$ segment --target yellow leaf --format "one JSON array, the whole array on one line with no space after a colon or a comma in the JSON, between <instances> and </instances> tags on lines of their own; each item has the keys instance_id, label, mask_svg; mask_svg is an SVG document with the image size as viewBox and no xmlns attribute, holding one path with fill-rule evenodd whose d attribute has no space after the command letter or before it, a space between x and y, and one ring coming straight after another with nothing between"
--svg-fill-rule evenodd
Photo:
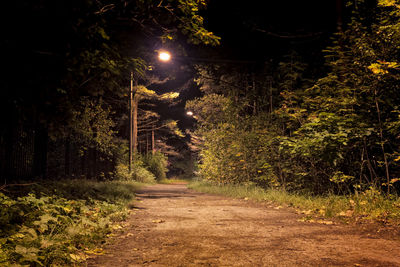
<instances>
[{"instance_id":1,"label":"yellow leaf","mask_svg":"<svg viewBox=\"0 0 400 267\"><path fill-rule=\"evenodd\" d=\"M314 212L311 210L305 210L307 211L302 211L303 214L308 215L312 214Z\"/></svg>"},{"instance_id":2,"label":"yellow leaf","mask_svg":"<svg viewBox=\"0 0 400 267\"><path fill-rule=\"evenodd\" d=\"M105 251L101 248L96 248L92 250L85 250L85 253L90 254L97 255L101 255L105 254Z\"/></svg>"},{"instance_id":3,"label":"yellow leaf","mask_svg":"<svg viewBox=\"0 0 400 267\"><path fill-rule=\"evenodd\" d=\"M86 259L86 257L76 254L71 254L69 255L72 260L76 262L78 262L82 261Z\"/></svg>"},{"instance_id":4,"label":"yellow leaf","mask_svg":"<svg viewBox=\"0 0 400 267\"><path fill-rule=\"evenodd\" d=\"M384 74L388 73L388 71L384 69L382 69L382 65L381 65L377 63L375 63L371 64L368 68L369 69L375 74Z\"/></svg>"},{"instance_id":5,"label":"yellow leaf","mask_svg":"<svg viewBox=\"0 0 400 267\"><path fill-rule=\"evenodd\" d=\"M354 211L352 210L347 210L345 215L348 217L351 217L353 215Z\"/></svg>"},{"instance_id":6,"label":"yellow leaf","mask_svg":"<svg viewBox=\"0 0 400 267\"><path fill-rule=\"evenodd\" d=\"M12 237L15 238L22 238L26 235L19 233L14 234Z\"/></svg>"},{"instance_id":7,"label":"yellow leaf","mask_svg":"<svg viewBox=\"0 0 400 267\"><path fill-rule=\"evenodd\" d=\"M112 226L112 229L115 230L122 229L122 226L118 224L116 224Z\"/></svg>"},{"instance_id":8,"label":"yellow leaf","mask_svg":"<svg viewBox=\"0 0 400 267\"><path fill-rule=\"evenodd\" d=\"M63 210L67 213L69 213L73 210L71 208L67 207L63 207Z\"/></svg>"}]
</instances>

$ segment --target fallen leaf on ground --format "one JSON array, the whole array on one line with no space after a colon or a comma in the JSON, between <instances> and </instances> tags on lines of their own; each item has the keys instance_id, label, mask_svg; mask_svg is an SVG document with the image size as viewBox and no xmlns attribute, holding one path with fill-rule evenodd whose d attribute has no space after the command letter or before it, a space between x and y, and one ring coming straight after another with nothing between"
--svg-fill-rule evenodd
<instances>
[{"instance_id":1,"label":"fallen leaf on ground","mask_svg":"<svg viewBox=\"0 0 400 267\"><path fill-rule=\"evenodd\" d=\"M166 221L159 219L151 221L154 223L162 223Z\"/></svg>"},{"instance_id":2,"label":"fallen leaf on ground","mask_svg":"<svg viewBox=\"0 0 400 267\"><path fill-rule=\"evenodd\" d=\"M89 254L98 255L102 255L106 252L101 248L96 248L92 250L85 250L85 253Z\"/></svg>"},{"instance_id":3,"label":"fallen leaf on ground","mask_svg":"<svg viewBox=\"0 0 400 267\"><path fill-rule=\"evenodd\" d=\"M303 214L308 215L309 215L313 213L313 211L311 210L304 210L300 212Z\"/></svg>"},{"instance_id":4,"label":"fallen leaf on ground","mask_svg":"<svg viewBox=\"0 0 400 267\"><path fill-rule=\"evenodd\" d=\"M121 229L124 227L120 226L122 225L116 224L112 226L112 229L115 230Z\"/></svg>"},{"instance_id":5,"label":"fallen leaf on ground","mask_svg":"<svg viewBox=\"0 0 400 267\"><path fill-rule=\"evenodd\" d=\"M322 221L318 222L326 225L332 225L335 223L332 221L326 221L320 220Z\"/></svg>"}]
</instances>

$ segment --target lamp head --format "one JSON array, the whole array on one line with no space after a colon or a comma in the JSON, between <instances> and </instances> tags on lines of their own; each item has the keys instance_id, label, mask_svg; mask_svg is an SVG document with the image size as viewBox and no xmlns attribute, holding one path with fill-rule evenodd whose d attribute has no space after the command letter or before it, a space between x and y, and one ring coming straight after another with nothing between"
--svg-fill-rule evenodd
<instances>
[{"instance_id":1,"label":"lamp head","mask_svg":"<svg viewBox=\"0 0 400 267\"><path fill-rule=\"evenodd\" d=\"M166 62L170 61L171 57L171 54L167 51L160 51L158 55L159 60Z\"/></svg>"}]
</instances>

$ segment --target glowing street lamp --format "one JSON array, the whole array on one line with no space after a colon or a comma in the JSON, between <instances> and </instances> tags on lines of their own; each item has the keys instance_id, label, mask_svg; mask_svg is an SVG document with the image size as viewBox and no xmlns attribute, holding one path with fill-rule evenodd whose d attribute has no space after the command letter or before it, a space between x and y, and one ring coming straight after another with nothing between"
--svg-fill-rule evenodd
<instances>
[{"instance_id":1,"label":"glowing street lamp","mask_svg":"<svg viewBox=\"0 0 400 267\"><path fill-rule=\"evenodd\" d=\"M186 115L187 114L189 116L193 116L193 112L191 111L187 111Z\"/></svg>"},{"instance_id":2,"label":"glowing street lamp","mask_svg":"<svg viewBox=\"0 0 400 267\"><path fill-rule=\"evenodd\" d=\"M171 58L171 54L167 51L160 51L158 56L159 60L166 62L170 60Z\"/></svg>"}]
</instances>

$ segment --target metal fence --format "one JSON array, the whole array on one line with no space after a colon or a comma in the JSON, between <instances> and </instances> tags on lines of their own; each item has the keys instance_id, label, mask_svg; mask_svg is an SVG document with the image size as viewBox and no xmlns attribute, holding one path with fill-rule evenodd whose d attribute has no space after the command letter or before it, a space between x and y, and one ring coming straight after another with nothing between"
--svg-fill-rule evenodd
<instances>
[{"instance_id":1,"label":"metal fence","mask_svg":"<svg viewBox=\"0 0 400 267\"><path fill-rule=\"evenodd\" d=\"M70 141L70 138L66 138L55 141L49 140L46 129L32 125L19 123L17 124L7 125L1 133L0 140L0 176L2 183L8 183L18 180L47 179L73 178L106 179L110 177L114 169L114 160L108 156L94 148L90 148L83 150L81 145Z\"/></svg>"}]
</instances>

